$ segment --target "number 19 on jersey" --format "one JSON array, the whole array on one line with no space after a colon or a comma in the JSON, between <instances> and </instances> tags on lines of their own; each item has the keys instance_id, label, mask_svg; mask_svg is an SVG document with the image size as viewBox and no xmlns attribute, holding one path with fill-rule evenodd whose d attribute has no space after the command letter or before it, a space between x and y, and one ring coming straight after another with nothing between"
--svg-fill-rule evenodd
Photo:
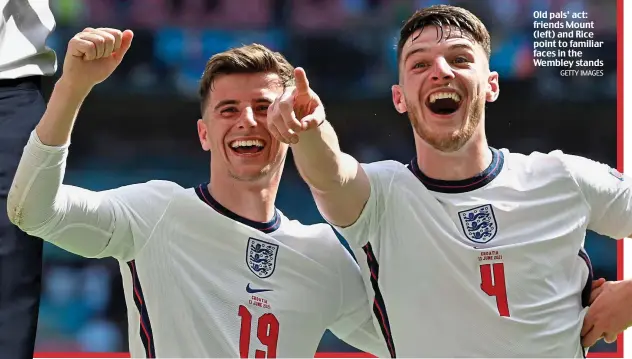
<instances>
[{"instance_id":1,"label":"number 19 on jersey","mask_svg":"<svg viewBox=\"0 0 632 359\"><path fill-rule=\"evenodd\" d=\"M256 322L256 331L259 342L266 347L266 351L257 349L255 352L255 358L276 358L277 354L277 347L279 331L279 323L274 314L267 313L260 316ZM248 358L251 345L251 328L253 320L252 315L248 309L243 305L239 305L238 316L241 317L241 325L239 343L240 358Z\"/></svg>"}]
</instances>

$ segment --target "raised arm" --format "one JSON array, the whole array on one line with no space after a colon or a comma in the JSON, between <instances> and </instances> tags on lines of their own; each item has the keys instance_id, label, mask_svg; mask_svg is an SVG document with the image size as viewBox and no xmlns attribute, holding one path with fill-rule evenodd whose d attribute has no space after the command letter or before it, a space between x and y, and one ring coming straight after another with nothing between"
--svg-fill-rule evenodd
<instances>
[{"instance_id":1,"label":"raised arm","mask_svg":"<svg viewBox=\"0 0 632 359\"><path fill-rule=\"evenodd\" d=\"M94 86L106 80L121 62L125 54L131 45L133 34L129 29L124 32L114 29L99 29L87 28L73 37L69 42L63 66L63 72L55 87L50 99L45 113L36 128L37 134L42 144L49 146L63 146L69 143L71 132L78 112L82 103Z\"/></svg>"},{"instance_id":2,"label":"raised arm","mask_svg":"<svg viewBox=\"0 0 632 359\"><path fill-rule=\"evenodd\" d=\"M294 159L299 172L310 188L320 212L327 221L339 227L348 227L356 222L369 198L371 190L371 185L365 172L356 159L341 151L336 133L330 123L325 120L325 113L323 105L316 93L310 89L307 77L303 69L295 69L296 87L287 89L284 93L270 108L268 116L268 125L273 135L283 142L291 144Z\"/></svg>"},{"instance_id":3,"label":"raised arm","mask_svg":"<svg viewBox=\"0 0 632 359\"><path fill-rule=\"evenodd\" d=\"M7 204L8 216L12 222L27 233L40 237L74 253L88 257L109 256L124 258L131 252L133 231L142 231L142 228L131 228L129 202L138 203L156 201L156 195L147 199L131 186L110 191L94 192L71 186L62 186L70 137L74 122L81 105L93 86L105 80L120 63L132 40L133 34L129 31L123 32L112 29L93 29L89 28L70 39L64 65L63 74L53 90L46 112L27 143L9 194Z\"/></svg>"}]
</instances>

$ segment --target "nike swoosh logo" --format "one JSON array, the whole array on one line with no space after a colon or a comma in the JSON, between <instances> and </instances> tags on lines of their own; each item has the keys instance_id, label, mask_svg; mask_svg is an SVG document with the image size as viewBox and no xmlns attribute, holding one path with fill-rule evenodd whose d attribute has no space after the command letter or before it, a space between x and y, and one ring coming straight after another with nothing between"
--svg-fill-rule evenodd
<instances>
[{"instance_id":1,"label":"nike swoosh logo","mask_svg":"<svg viewBox=\"0 0 632 359\"><path fill-rule=\"evenodd\" d=\"M272 291L272 289L255 289L251 288L249 283L248 282L246 289L247 292L252 294L264 292Z\"/></svg>"}]
</instances>

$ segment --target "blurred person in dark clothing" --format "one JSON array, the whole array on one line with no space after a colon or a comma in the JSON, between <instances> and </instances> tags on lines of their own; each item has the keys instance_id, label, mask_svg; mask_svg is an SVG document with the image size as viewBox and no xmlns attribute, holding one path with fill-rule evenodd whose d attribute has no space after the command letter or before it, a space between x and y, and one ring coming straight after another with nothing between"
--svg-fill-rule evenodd
<instances>
[{"instance_id":1,"label":"blurred person in dark clothing","mask_svg":"<svg viewBox=\"0 0 632 359\"><path fill-rule=\"evenodd\" d=\"M7 194L21 155L21 151L29 135L44 112L46 105L41 89L41 77L55 74L57 66L55 52L45 45L46 40L55 27L55 21L47 0L9 0L3 2L2 15L0 19L0 129L0 204L6 208ZM0 351L2 358L21 359L33 358L38 315L41 281L42 241L38 239L25 240L26 234L10 223L5 210L0 212Z\"/></svg>"}]
</instances>

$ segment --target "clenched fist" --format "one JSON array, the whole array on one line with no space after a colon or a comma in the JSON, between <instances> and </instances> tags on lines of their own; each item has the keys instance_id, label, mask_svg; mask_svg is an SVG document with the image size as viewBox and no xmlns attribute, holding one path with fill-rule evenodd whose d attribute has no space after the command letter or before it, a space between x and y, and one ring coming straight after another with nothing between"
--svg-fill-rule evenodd
<instances>
[{"instance_id":1,"label":"clenched fist","mask_svg":"<svg viewBox=\"0 0 632 359\"><path fill-rule=\"evenodd\" d=\"M63 66L63 73L60 80L71 84L75 88L88 91L94 86L107 79L121 62L125 54L130 47L133 36L133 32L129 30L121 31L116 29L104 28L87 28L75 35L69 42Z\"/></svg>"},{"instance_id":2,"label":"clenched fist","mask_svg":"<svg viewBox=\"0 0 632 359\"><path fill-rule=\"evenodd\" d=\"M287 88L282 95L278 97L272 105L268 108L267 121L268 128L272 135L279 141L290 144L297 144L299 139L298 133L317 127L325 121L325 113L323 105L316 93L310 89L308 80L305 71L301 68L296 68L294 72L295 78L296 86Z\"/></svg>"}]
</instances>

